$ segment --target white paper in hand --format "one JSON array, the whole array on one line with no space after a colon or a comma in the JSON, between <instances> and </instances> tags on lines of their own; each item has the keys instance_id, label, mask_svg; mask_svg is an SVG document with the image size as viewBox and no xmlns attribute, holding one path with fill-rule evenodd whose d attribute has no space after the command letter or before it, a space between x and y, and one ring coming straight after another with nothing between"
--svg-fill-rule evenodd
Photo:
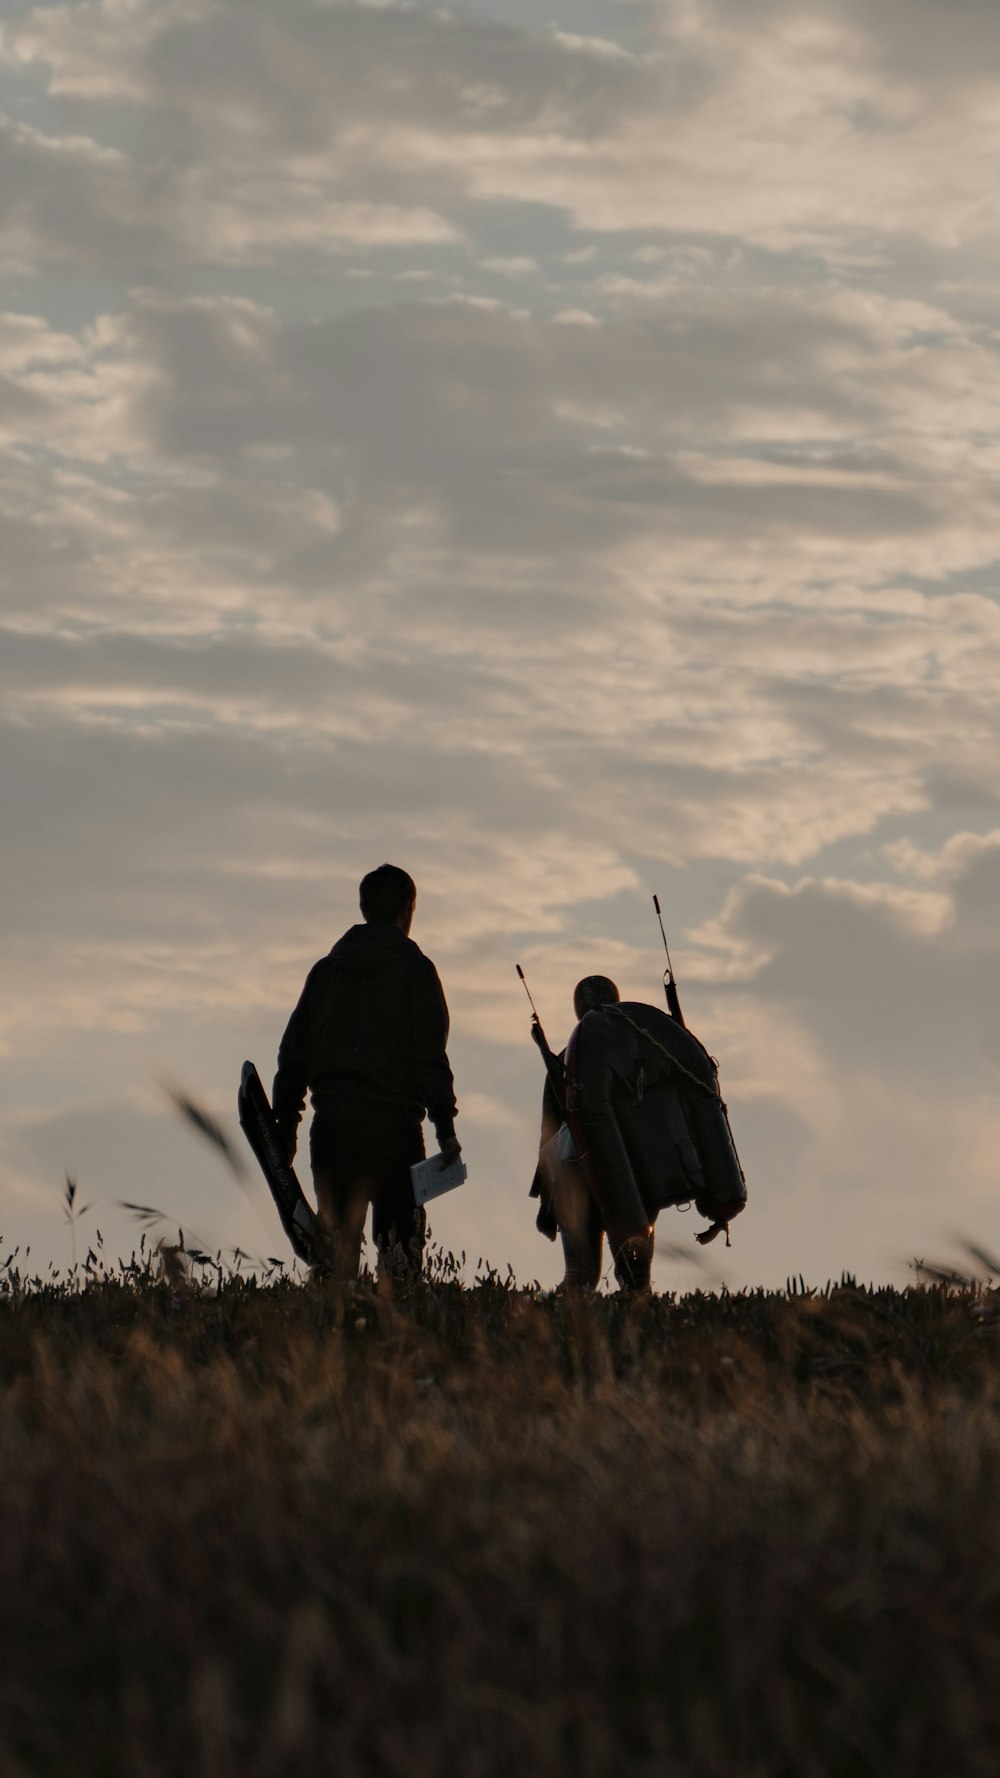
<instances>
[{"instance_id":1,"label":"white paper in hand","mask_svg":"<svg viewBox=\"0 0 1000 1778\"><path fill-rule=\"evenodd\" d=\"M412 1165L410 1169L415 1201L418 1206L461 1185L467 1178L467 1167L461 1158L442 1168L440 1153Z\"/></svg>"}]
</instances>

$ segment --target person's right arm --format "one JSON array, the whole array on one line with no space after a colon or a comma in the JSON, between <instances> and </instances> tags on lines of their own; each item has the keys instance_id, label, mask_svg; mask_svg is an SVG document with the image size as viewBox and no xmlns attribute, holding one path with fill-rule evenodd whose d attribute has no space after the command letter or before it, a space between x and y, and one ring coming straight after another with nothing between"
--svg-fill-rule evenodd
<instances>
[{"instance_id":1,"label":"person's right arm","mask_svg":"<svg viewBox=\"0 0 1000 1778\"><path fill-rule=\"evenodd\" d=\"M272 1095L272 1107L290 1165L296 1153L298 1128L303 1112L311 1064L307 1002L311 977L307 979L300 998L289 1020L279 1046L276 1072Z\"/></svg>"}]
</instances>

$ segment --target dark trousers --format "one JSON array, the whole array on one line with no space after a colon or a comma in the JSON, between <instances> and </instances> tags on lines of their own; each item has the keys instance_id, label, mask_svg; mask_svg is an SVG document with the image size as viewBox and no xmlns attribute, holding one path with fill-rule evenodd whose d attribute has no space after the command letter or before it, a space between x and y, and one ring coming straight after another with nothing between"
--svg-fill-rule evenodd
<instances>
[{"instance_id":1,"label":"dark trousers","mask_svg":"<svg viewBox=\"0 0 1000 1778\"><path fill-rule=\"evenodd\" d=\"M347 1281L357 1277L367 1206L372 1205L372 1233L381 1268L400 1275L420 1275L426 1223L425 1211L415 1205L409 1167L425 1155L421 1123L383 1114L371 1114L363 1120L320 1110L313 1118L310 1142L312 1171L319 1215L331 1244L334 1277Z\"/></svg>"}]
</instances>

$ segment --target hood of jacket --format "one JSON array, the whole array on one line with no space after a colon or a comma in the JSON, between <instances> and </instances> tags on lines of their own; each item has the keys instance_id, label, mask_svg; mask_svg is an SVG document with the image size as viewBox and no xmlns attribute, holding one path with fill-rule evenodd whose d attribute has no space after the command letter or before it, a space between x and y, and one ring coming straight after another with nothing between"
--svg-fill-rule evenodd
<instances>
[{"instance_id":1,"label":"hood of jacket","mask_svg":"<svg viewBox=\"0 0 1000 1778\"><path fill-rule=\"evenodd\" d=\"M397 927L392 925L360 923L351 927L337 942L329 953L327 963L334 968L356 975L374 975L399 964L407 955L417 951L418 947Z\"/></svg>"}]
</instances>

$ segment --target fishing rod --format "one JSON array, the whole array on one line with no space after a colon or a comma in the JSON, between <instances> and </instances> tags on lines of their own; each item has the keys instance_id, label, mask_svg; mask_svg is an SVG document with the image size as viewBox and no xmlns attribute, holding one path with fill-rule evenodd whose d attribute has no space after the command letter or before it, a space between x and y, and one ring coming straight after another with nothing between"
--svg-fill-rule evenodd
<instances>
[{"instance_id":1,"label":"fishing rod","mask_svg":"<svg viewBox=\"0 0 1000 1778\"><path fill-rule=\"evenodd\" d=\"M521 965L514 965L527 995L532 1013L532 1037L541 1052L547 1075L557 1100L560 1114L565 1116L565 1083L563 1070L558 1058L549 1045Z\"/></svg>"},{"instance_id":2,"label":"fishing rod","mask_svg":"<svg viewBox=\"0 0 1000 1778\"><path fill-rule=\"evenodd\" d=\"M683 1028L687 1028L681 1007L660 907L658 895L654 893L653 900L663 942L667 963L663 978L664 989L669 1012Z\"/></svg>"}]
</instances>

